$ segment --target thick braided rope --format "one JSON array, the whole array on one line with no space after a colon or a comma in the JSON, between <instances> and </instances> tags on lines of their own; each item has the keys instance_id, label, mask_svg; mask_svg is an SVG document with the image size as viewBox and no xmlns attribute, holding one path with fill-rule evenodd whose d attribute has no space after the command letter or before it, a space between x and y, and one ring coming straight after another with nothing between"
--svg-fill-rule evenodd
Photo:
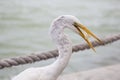
<instances>
[{"instance_id":1,"label":"thick braided rope","mask_svg":"<svg viewBox=\"0 0 120 80\"><path fill-rule=\"evenodd\" d=\"M16 66L22 64L32 63L38 61L45 60L59 56L58 55L58 50L56 49L51 51L50 51L37 54L34 53L26 56L14 57L15 58L4 59L0 60L0 69L2 69L6 67ZM99 43L96 41L92 41L92 43L94 47L106 45L106 44L111 43L115 41L120 40L120 34L115 34L117 35L113 35L106 38L100 40L104 43L103 44ZM82 44L80 44L73 46L73 52L76 52L80 50L90 49L91 48L87 45L89 44L84 43Z\"/></svg>"}]
</instances>

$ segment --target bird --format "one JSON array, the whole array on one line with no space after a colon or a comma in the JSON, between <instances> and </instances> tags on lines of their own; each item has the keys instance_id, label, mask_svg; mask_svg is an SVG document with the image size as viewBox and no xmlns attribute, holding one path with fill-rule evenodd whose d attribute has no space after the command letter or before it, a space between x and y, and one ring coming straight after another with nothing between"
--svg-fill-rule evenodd
<instances>
[{"instance_id":1,"label":"bird","mask_svg":"<svg viewBox=\"0 0 120 80\"><path fill-rule=\"evenodd\" d=\"M52 40L55 44L58 50L59 55L56 61L55 60L52 64L42 67L32 67L27 69L20 73L16 76L11 79L14 80L57 80L60 75L63 71L67 65L70 59L72 52L72 42L69 38L68 36L64 31L65 28L69 29L74 32L80 36L86 41L90 48L92 48L95 52L95 50L92 44L89 40L87 36L88 35L94 38L96 41L101 42L101 40L93 33L86 27L80 23L79 19L74 16L70 15L62 15L56 18L56 19L52 21L49 31L49 35L50 35Z\"/></svg>"}]
</instances>

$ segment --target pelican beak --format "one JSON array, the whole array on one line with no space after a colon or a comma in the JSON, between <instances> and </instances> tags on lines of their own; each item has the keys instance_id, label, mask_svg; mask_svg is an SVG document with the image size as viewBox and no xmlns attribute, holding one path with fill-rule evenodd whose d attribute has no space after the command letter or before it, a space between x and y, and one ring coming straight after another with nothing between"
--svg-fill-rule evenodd
<instances>
[{"instance_id":1,"label":"pelican beak","mask_svg":"<svg viewBox=\"0 0 120 80\"><path fill-rule=\"evenodd\" d=\"M88 43L89 47L93 49L93 51L95 51L96 52L92 44L88 39L88 37L86 37L86 35L81 31L84 31L88 36L92 36L94 38L99 42L102 43L102 41L97 37L88 29L83 25L79 23L76 22L73 24L78 31L80 36Z\"/></svg>"}]
</instances>

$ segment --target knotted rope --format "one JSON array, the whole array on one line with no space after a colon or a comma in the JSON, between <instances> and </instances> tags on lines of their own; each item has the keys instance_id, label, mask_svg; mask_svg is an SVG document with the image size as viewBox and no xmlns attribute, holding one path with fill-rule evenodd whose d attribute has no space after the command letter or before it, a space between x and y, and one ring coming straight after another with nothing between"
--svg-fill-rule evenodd
<instances>
[{"instance_id":1,"label":"knotted rope","mask_svg":"<svg viewBox=\"0 0 120 80\"><path fill-rule=\"evenodd\" d=\"M45 60L59 56L58 55L58 50L56 49L51 51L45 52L44 52L37 54L33 53L29 55L25 56L16 57L7 59L4 59L0 60L0 69L2 69L6 67L16 66L22 64L32 63L38 61ZM104 43L103 44L99 43L97 41L93 41L90 43L92 43L94 47L101 46L103 46L109 43L111 43L115 41L120 40L120 33L115 35L113 35L100 40ZM74 46L73 47L72 51L75 52L79 51L80 50L90 49L91 48L87 45L89 44L84 43L83 44L79 44Z\"/></svg>"}]
</instances>

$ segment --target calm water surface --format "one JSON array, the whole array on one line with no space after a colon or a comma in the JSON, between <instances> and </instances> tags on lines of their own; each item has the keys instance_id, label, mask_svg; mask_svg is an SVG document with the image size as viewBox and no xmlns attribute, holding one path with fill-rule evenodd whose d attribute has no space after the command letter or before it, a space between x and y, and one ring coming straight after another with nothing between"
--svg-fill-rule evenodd
<instances>
[{"instance_id":1,"label":"calm water surface","mask_svg":"<svg viewBox=\"0 0 120 80\"><path fill-rule=\"evenodd\" d=\"M48 37L48 32L51 21L55 18L60 15L67 14L73 15L79 18L81 22L85 25L91 30L98 36L102 38L103 38L108 35L115 34L120 32L120 4L119 6L120 1L118 0L58 0L8 0L0 0L0 59L14 57L22 55L27 55L33 52L41 52L50 50L55 48L55 46L51 41L49 35ZM117 41L117 42L107 45L104 47L100 47L96 48L97 54L96 54L91 50L87 50L82 52L78 52L72 56L68 66L67 67L62 74L66 74L74 72L86 70L103 66L111 65L120 63L120 41ZM10 80L10 78L19 73L25 69L29 67L38 66L44 66L49 64L56 60L57 59L53 59L46 61L38 62L34 64L29 64L16 67L8 68L6 68L2 70L0 70L0 80ZM65 31L70 35L70 36L74 44L77 44L83 42L83 41L79 36L68 30Z\"/></svg>"}]
</instances>

